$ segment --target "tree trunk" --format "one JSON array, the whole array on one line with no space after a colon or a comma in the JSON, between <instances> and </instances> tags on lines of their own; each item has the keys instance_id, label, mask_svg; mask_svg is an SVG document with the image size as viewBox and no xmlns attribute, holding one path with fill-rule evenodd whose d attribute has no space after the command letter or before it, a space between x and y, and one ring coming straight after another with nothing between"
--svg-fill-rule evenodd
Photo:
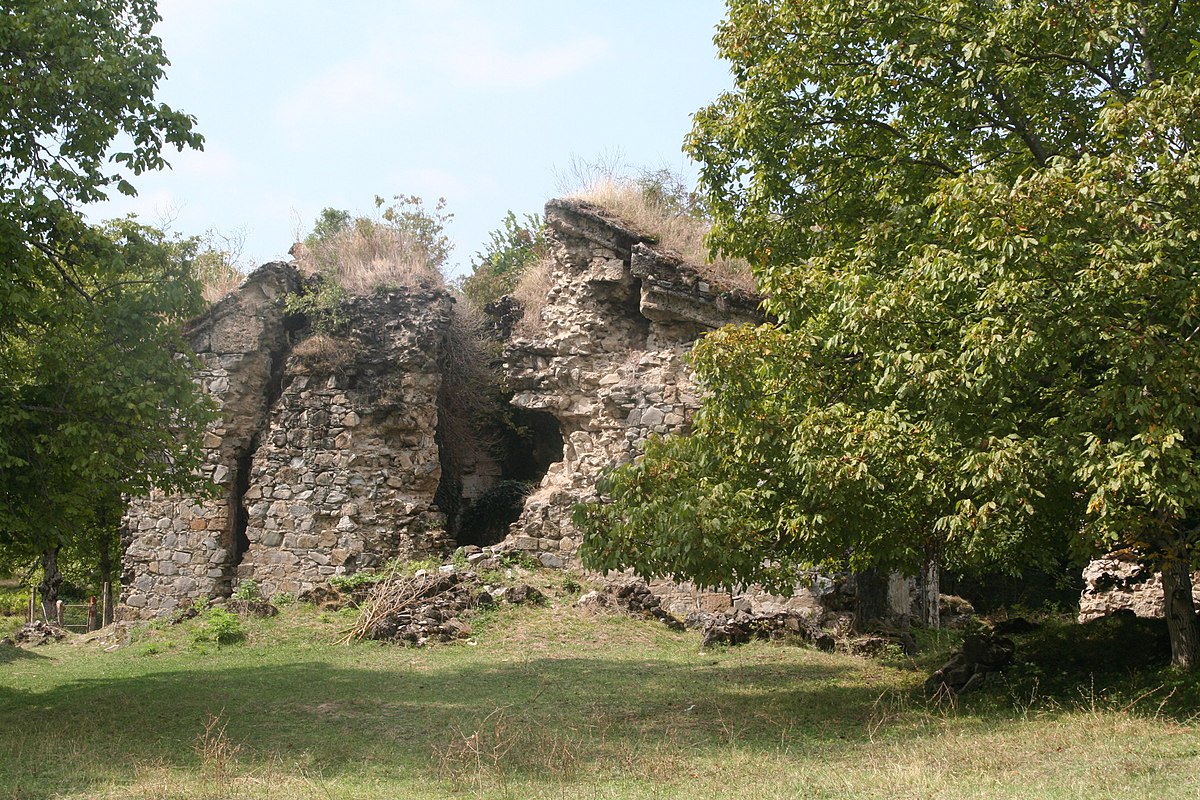
<instances>
[{"instance_id":1,"label":"tree trunk","mask_svg":"<svg viewBox=\"0 0 1200 800\"><path fill-rule=\"evenodd\" d=\"M935 630L940 628L940 572L936 556L930 556L922 567L916 582L917 596L917 610L920 622L927 629Z\"/></svg>"},{"instance_id":2,"label":"tree trunk","mask_svg":"<svg viewBox=\"0 0 1200 800\"><path fill-rule=\"evenodd\" d=\"M871 569L854 574L856 603L855 626L860 633L869 630L872 624L883 620L887 617L888 576L879 570Z\"/></svg>"},{"instance_id":3,"label":"tree trunk","mask_svg":"<svg viewBox=\"0 0 1200 800\"><path fill-rule=\"evenodd\" d=\"M58 591L63 579L57 565L57 558L60 548L59 544L44 550L41 557L43 570L43 578L38 588L42 599L42 608L43 618L48 622L54 622L57 618L56 606L58 599Z\"/></svg>"},{"instance_id":4,"label":"tree trunk","mask_svg":"<svg viewBox=\"0 0 1200 800\"><path fill-rule=\"evenodd\" d=\"M1164 609L1172 653L1171 663L1173 667L1184 670L1193 670L1197 668L1197 659L1200 654L1200 630L1192 595L1191 565L1188 560L1171 555L1164 559L1162 566L1162 582L1164 593Z\"/></svg>"},{"instance_id":5,"label":"tree trunk","mask_svg":"<svg viewBox=\"0 0 1200 800\"><path fill-rule=\"evenodd\" d=\"M100 585L113 582L113 546L112 539L107 530L101 530L100 539L96 544L97 566L100 571Z\"/></svg>"}]
</instances>

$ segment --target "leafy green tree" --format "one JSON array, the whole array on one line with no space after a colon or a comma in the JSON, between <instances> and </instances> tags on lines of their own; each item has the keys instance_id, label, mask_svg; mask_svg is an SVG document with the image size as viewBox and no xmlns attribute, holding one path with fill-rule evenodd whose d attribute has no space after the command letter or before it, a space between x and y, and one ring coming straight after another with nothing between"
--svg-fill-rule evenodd
<instances>
[{"instance_id":1,"label":"leafy green tree","mask_svg":"<svg viewBox=\"0 0 1200 800\"><path fill-rule=\"evenodd\" d=\"M113 497L198 483L199 434L210 411L195 389L177 330L179 321L200 309L199 289L190 272L193 250L128 220L100 229L84 224L77 207L104 197L110 188L132 195L128 177L165 166L164 148L200 147L192 118L152 100L167 60L151 30L158 18L153 0L16 0L0 16L0 260L5 266L0 278L0 548L7 554L41 555L46 568L42 601L53 604L57 554L110 510Z\"/></svg>"},{"instance_id":2,"label":"leafy green tree","mask_svg":"<svg viewBox=\"0 0 1200 800\"><path fill-rule=\"evenodd\" d=\"M895 0L780 2L734 0L716 38L738 86L698 114L690 142L715 219L714 246L749 258L776 325L718 332L696 348L696 370L711 392L690 439L663 442L609 480L612 503L582 510L586 562L595 567L625 566L719 583L760 579L783 585L809 564L846 564L917 569L929 557L960 565L1020 563L1070 543L1079 555L1114 546L1134 547L1163 574L1174 664L1192 669L1200 639L1189 586L1200 516L1200 404L1197 361L1200 170L1200 80L1195 71L1200 6L1167 2L1019 2L1004 4ZM647 498L683 497L680 507L638 508Z\"/></svg>"},{"instance_id":3,"label":"leafy green tree","mask_svg":"<svg viewBox=\"0 0 1200 800\"><path fill-rule=\"evenodd\" d=\"M488 245L471 259L472 273L461 282L462 293L481 309L514 290L521 274L545 255L546 245L542 220L538 214L527 215L520 221L513 211L508 211L500 228L490 232Z\"/></svg>"}]
</instances>

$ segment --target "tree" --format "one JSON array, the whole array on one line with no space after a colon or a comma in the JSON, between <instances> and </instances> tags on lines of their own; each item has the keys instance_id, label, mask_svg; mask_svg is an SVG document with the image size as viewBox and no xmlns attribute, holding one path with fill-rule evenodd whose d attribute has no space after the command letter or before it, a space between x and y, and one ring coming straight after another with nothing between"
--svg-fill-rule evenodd
<instances>
[{"instance_id":1,"label":"tree","mask_svg":"<svg viewBox=\"0 0 1200 800\"><path fill-rule=\"evenodd\" d=\"M508 211L500 228L490 232L488 245L471 259L472 273L461 281L461 292L480 309L513 292L521 275L545 255L546 247L543 223L539 214L527 214L522 222L513 211Z\"/></svg>"},{"instance_id":2,"label":"tree","mask_svg":"<svg viewBox=\"0 0 1200 800\"><path fill-rule=\"evenodd\" d=\"M127 220L100 229L84 224L78 206L103 198L110 188L133 194L128 177L165 166L164 148L200 147L192 118L152 100L167 61L151 28L158 18L153 0L17 0L0 13L0 259L5 264L0 280L0 547L9 557L41 555L46 567L42 601L53 603L58 551L109 513L116 496L200 484L198 438L210 411L193 384L177 329L180 321L200 309L199 289L190 272L194 248Z\"/></svg>"},{"instance_id":3,"label":"tree","mask_svg":"<svg viewBox=\"0 0 1200 800\"><path fill-rule=\"evenodd\" d=\"M1200 515L1200 399L1197 395L1198 255L1200 81L1195 69L1200 7L1170 2L937 3L920 0L791 3L733 0L716 39L738 86L698 114L688 144L716 219L713 246L749 258L776 325L718 332L696 347L695 367L710 391L691 438L660 443L609 480L612 503L583 509L585 561L595 567L627 566L712 580L788 582L803 566L846 563L916 570L929 557L964 566L1039 558L1069 543L1077 553L1131 546L1163 571L1174 664L1195 667L1198 637L1189 579ZM674 523L667 508L633 510L658 492L674 492L690 504ZM646 517L640 530L622 520L630 513Z\"/></svg>"}]
</instances>

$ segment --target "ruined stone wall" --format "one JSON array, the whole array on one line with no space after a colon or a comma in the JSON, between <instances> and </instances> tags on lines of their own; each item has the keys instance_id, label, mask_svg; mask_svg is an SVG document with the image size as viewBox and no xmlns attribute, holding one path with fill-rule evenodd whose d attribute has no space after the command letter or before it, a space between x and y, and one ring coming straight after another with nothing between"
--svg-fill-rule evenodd
<instances>
[{"instance_id":1,"label":"ruined stone wall","mask_svg":"<svg viewBox=\"0 0 1200 800\"><path fill-rule=\"evenodd\" d=\"M1080 598L1079 622L1084 622L1124 610L1131 610L1142 618L1162 618L1164 614L1164 595L1160 574L1141 564L1134 554L1123 550L1092 561L1085 569L1083 575L1085 585ZM1200 572L1193 573L1193 600L1200 608Z\"/></svg>"},{"instance_id":2,"label":"ruined stone wall","mask_svg":"<svg viewBox=\"0 0 1200 800\"><path fill-rule=\"evenodd\" d=\"M578 534L571 521L572 507L595 497L597 479L609 468L628 462L643 450L648 436L685 432L700 402L700 392L687 361L687 353L699 335L725 325L762 321L757 298L712 284L693 266L654 246L651 237L633 230L595 206L583 202L557 200L546 205L546 230L554 265L546 304L535 311L534 332L511 340L506 355L513 406L553 415L562 433L563 457L552 465L511 528L507 544L537 556L547 566L577 563ZM731 594L657 579L649 585L669 612L682 617L693 611L802 609L820 620L828 614L819 597L833 585L827 580L799 587L791 598L772 595L752 586Z\"/></svg>"},{"instance_id":3,"label":"ruined stone wall","mask_svg":"<svg viewBox=\"0 0 1200 800\"><path fill-rule=\"evenodd\" d=\"M342 310L351 321L349 330L308 349L302 345L287 361L282 391L254 457L244 498L248 516L246 550L237 571L238 578L256 580L265 594L304 591L333 576L375 566L390 558L440 553L448 546L443 515L433 506L442 472L437 444L438 400L442 379L438 356L449 325L453 299L442 290L419 292L392 292L354 300Z\"/></svg>"},{"instance_id":4,"label":"ruined stone wall","mask_svg":"<svg viewBox=\"0 0 1200 800\"><path fill-rule=\"evenodd\" d=\"M239 291L224 298L186 332L198 361L196 380L218 405L222 414L205 432L206 476L220 489L217 497L170 497L157 493L132 503L123 522L123 613L127 616L154 616L197 598L228 594L236 565L238 528L239 481L245 481L246 460L270 411L271 386L276 385L289 345L283 298L299 289L299 275L287 264L267 264L250 276Z\"/></svg>"},{"instance_id":5,"label":"ruined stone wall","mask_svg":"<svg viewBox=\"0 0 1200 800\"><path fill-rule=\"evenodd\" d=\"M200 364L196 379L221 407L220 419L206 431L207 476L221 489L217 498L152 496L132 503L124 520L123 615L131 617L154 616L197 600L229 595L240 581L255 580L267 594L308 589L332 575L352 572L390 558L445 551L450 545L436 500L442 474L437 438L442 371L439 361L453 312L453 298L442 289L398 290L352 300L340 311L349 322L333 336L313 335L302 319L286 315L285 298L304 289L300 277L289 264L270 264L256 271L239 290L221 301L193 325L188 337Z\"/></svg>"},{"instance_id":6,"label":"ruined stone wall","mask_svg":"<svg viewBox=\"0 0 1200 800\"><path fill-rule=\"evenodd\" d=\"M700 401L685 355L698 335L719 325L757 320L756 301L746 295L724 294L704 281L694 268L651 248L650 237L632 230L593 205L576 201L553 201L546 206L547 235L554 263L546 305L526 312L535 315L533 333L511 341L506 356L513 406L552 414L563 436L563 458L552 465L513 526L508 541L519 549L534 553L547 565L558 566L572 559L579 540L570 519L572 506L595 496L595 480L608 468L626 462L642 450L648 436L683 431Z\"/></svg>"}]
</instances>

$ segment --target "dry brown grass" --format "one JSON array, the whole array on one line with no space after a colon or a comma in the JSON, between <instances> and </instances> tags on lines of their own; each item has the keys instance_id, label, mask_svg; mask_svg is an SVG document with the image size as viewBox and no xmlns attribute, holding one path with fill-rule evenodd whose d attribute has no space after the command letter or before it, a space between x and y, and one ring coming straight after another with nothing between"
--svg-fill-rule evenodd
<instances>
[{"instance_id":1,"label":"dry brown grass","mask_svg":"<svg viewBox=\"0 0 1200 800\"><path fill-rule=\"evenodd\" d=\"M237 289L245 279L245 275L233 269L222 272L216 272L204 275L202 281L202 296L207 303L212 304L217 302L231 292Z\"/></svg>"},{"instance_id":2,"label":"dry brown grass","mask_svg":"<svg viewBox=\"0 0 1200 800\"><path fill-rule=\"evenodd\" d=\"M587 201L601 207L626 222L635 230L656 237L658 248L672 251L697 267L702 277L724 290L754 291L754 284L748 263L742 259L720 258L711 260L706 240L711 224L698 216L678 208L678 203L672 203L670 193L655 191L644 182L605 175L595 180L585 188L571 194L570 198Z\"/></svg>"},{"instance_id":3,"label":"dry brown grass","mask_svg":"<svg viewBox=\"0 0 1200 800\"><path fill-rule=\"evenodd\" d=\"M324 333L315 333L297 344L292 351L305 365L316 372L329 373L341 372L344 368L354 361L358 354L356 342L341 338L336 338Z\"/></svg>"},{"instance_id":4,"label":"dry brown grass","mask_svg":"<svg viewBox=\"0 0 1200 800\"><path fill-rule=\"evenodd\" d=\"M499 388L503 381L498 364L499 347L485 334L487 321L483 313L461 295L452 309L452 316L439 360L443 381L439 399L439 438L449 463L463 469L498 452L502 443L496 432L503 426L504 404Z\"/></svg>"},{"instance_id":5,"label":"dry brown grass","mask_svg":"<svg viewBox=\"0 0 1200 800\"><path fill-rule=\"evenodd\" d=\"M544 331L544 322L541 316L541 311L546 305L548 296L554 285L552 274L554 263L553 259L547 256L528 266L521 274L511 294L518 302L522 310L522 317L513 328L516 333L528 336L536 335Z\"/></svg>"},{"instance_id":6,"label":"dry brown grass","mask_svg":"<svg viewBox=\"0 0 1200 800\"><path fill-rule=\"evenodd\" d=\"M439 269L432 264L426 247L402 230L361 217L352 224L323 240L310 240L296 247L293 254L297 268L306 275L332 274L350 295L368 295L381 287L435 288L444 285L444 278Z\"/></svg>"}]
</instances>

